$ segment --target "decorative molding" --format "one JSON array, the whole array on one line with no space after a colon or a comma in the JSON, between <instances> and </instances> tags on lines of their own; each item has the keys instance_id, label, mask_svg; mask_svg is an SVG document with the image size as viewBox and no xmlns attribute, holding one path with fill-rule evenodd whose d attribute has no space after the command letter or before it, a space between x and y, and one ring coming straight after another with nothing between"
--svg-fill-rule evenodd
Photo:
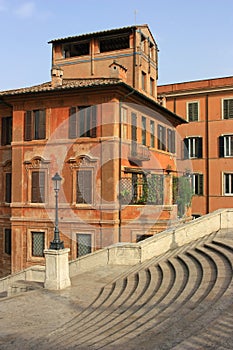
<instances>
[{"instance_id":1,"label":"decorative molding","mask_svg":"<svg viewBox=\"0 0 233 350\"><path fill-rule=\"evenodd\" d=\"M37 156L35 157L30 160L28 160L24 161L24 164L27 170L29 169L36 168L40 168L40 167L48 165L50 162L50 160L46 160L42 157L41 156Z\"/></svg>"}]
</instances>

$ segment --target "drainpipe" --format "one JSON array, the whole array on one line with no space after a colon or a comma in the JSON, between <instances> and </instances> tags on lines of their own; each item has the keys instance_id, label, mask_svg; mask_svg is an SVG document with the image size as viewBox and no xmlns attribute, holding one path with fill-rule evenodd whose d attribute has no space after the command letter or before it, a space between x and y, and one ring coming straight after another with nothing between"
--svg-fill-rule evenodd
<instances>
[{"instance_id":1,"label":"drainpipe","mask_svg":"<svg viewBox=\"0 0 233 350\"><path fill-rule=\"evenodd\" d=\"M205 136L206 142L205 140L206 152L206 214L208 214L210 209L210 205L209 200L210 200L209 193L210 192L209 189L209 133L208 114L208 95L207 93L205 101L206 103L205 123Z\"/></svg>"},{"instance_id":2,"label":"drainpipe","mask_svg":"<svg viewBox=\"0 0 233 350\"><path fill-rule=\"evenodd\" d=\"M136 68L136 30L134 30L134 42L133 46L134 45L133 60L133 88L135 88L135 84Z\"/></svg>"}]
</instances>

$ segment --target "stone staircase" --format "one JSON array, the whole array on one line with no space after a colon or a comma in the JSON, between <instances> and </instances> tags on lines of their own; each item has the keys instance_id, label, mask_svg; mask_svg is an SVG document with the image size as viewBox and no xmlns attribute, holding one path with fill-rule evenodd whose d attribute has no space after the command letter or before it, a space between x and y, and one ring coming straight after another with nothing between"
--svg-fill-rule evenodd
<instances>
[{"instance_id":1,"label":"stone staircase","mask_svg":"<svg viewBox=\"0 0 233 350\"><path fill-rule=\"evenodd\" d=\"M233 245L233 233L220 231L204 237L129 268L125 273L103 287L94 301L85 309L61 327L47 336L45 349L108 349L137 349L141 350L172 349L180 350L187 349L233 349L233 287L232 283Z\"/></svg>"}]
</instances>

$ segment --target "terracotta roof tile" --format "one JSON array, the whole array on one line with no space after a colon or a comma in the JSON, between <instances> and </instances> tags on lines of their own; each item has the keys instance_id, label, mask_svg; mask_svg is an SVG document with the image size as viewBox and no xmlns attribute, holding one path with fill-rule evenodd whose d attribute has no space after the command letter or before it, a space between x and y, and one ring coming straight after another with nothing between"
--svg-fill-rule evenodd
<instances>
[{"instance_id":1,"label":"terracotta roof tile","mask_svg":"<svg viewBox=\"0 0 233 350\"><path fill-rule=\"evenodd\" d=\"M45 92L62 90L80 88L109 85L113 85L117 84L122 81L121 80L116 78L97 78L93 79L63 79L63 84L60 86L53 87L51 83L52 82L48 82L33 86L11 90L4 91L0 91L0 97L3 96L8 96L25 94L30 93Z\"/></svg>"},{"instance_id":2,"label":"terracotta roof tile","mask_svg":"<svg viewBox=\"0 0 233 350\"><path fill-rule=\"evenodd\" d=\"M49 43L67 42L77 40L84 39L88 39L89 37L104 36L108 35L117 34L123 33L131 30L134 29L134 30L138 28L144 27L148 27L147 23L142 25L135 25L118 28L95 32L77 35L76 36L72 36L60 38L49 41Z\"/></svg>"}]
</instances>

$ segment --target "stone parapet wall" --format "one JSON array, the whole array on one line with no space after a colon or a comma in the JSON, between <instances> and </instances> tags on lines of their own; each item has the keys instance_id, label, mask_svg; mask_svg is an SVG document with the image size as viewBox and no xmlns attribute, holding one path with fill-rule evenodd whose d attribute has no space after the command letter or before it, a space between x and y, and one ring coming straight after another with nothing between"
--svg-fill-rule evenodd
<instances>
[{"instance_id":1,"label":"stone parapet wall","mask_svg":"<svg viewBox=\"0 0 233 350\"><path fill-rule=\"evenodd\" d=\"M69 262L69 270L71 279L79 272L84 272L96 268L97 266L114 265L133 265L141 263L146 260L164 254L169 250L177 248L215 232L222 230L227 230L231 231L233 228L233 209L220 209L214 212L177 227L171 228L165 231L159 233L150 238L138 243L118 243L103 249ZM0 293L7 291L10 286L15 282L21 280L40 282L45 282L45 266L34 266L13 275L8 276L0 280Z\"/></svg>"}]
</instances>

